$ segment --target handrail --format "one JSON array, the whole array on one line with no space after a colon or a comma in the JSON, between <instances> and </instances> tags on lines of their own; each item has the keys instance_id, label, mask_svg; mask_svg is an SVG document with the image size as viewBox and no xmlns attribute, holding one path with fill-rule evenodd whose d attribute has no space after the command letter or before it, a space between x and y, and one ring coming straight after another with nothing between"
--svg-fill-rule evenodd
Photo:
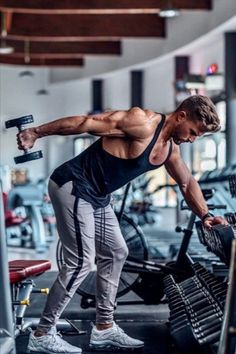
<instances>
[{"instance_id":1,"label":"handrail","mask_svg":"<svg viewBox=\"0 0 236 354\"><path fill-rule=\"evenodd\" d=\"M220 342L218 350L218 354L235 354L236 351L235 344L233 349L233 338L235 341L236 333L236 321L235 317L236 311L236 302L235 298L236 290L236 238L232 243L231 259L230 263L229 274L229 282L225 305L223 325L222 326L221 333Z\"/></svg>"}]
</instances>

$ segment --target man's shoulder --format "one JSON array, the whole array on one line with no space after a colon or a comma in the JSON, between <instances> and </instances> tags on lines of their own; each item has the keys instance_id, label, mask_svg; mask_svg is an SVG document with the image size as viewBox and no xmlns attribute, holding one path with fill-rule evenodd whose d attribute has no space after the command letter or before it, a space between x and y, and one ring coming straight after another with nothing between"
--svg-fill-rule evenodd
<instances>
[{"instance_id":1,"label":"man's shoulder","mask_svg":"<svg viewBox=\"0 0 236 354\"><path fill-rule=\"evenodd\" d=\"M128 115L135 118L139 117L143 119L145 119L144 118L148 120L153 119L158 120L159 115L161 118L161 115L154 111L149 109L145 109L138 107L133 107L129 110L128 111Z\"/></svg>"}]
</instances>

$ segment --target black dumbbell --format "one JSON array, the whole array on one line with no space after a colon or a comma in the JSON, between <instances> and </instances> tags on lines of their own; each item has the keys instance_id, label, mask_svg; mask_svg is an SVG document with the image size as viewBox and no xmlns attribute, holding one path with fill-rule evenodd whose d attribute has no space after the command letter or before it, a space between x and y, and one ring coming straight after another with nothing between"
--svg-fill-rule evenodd
<instances>
[{"instance_id":1,"label":"black dumbbell","mask_svg":"<svg viewBox=\"0 0 236 354\"><path fill-rule=\"evenodd\" d=\"M33 122L34 120L32 115L26 115L28 116L23 116L18 118L6 121L5 124L6 129L12 128L13 127L17 127L19 131L20 132L25 129L24 127L25 125ZM24 149L24 154L20 156L14 157L14 160L16 164L27 162L27 161L39 159L43 157L42 151L41 150L32 152L28 152L28 149Z\"/></svg>"}]
</instances>

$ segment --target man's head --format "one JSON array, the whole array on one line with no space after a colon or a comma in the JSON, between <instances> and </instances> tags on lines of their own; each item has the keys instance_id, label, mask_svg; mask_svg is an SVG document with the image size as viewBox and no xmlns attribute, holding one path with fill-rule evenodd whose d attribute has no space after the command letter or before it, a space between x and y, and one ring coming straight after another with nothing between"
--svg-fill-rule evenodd
<instances>
[{"instance_id":1,"label":"man's head","mask_svg":"<svg viewBox=\"0 0 236 354\"><path fill-rule=\"evenodd\" d=\"M201 123L202 126L205 132L215 132L220 130L220 121L214 105L212 101L208 97L200 95L195 95L189 97L182 102L177 108L174 112L186 111L187 117L193 121Z\"/></svg>"},{"instance_id":2,"label":"man's head","mask_svg":"<svg viewBox=\"0 0 236 354\"><path fill-rule=\"evenodd\" d=\"M220 130L220 121L214 105L212 101L208 97L200 95L195 95L189 97L182 102L177 108L174 113L176 120L176 125L173 134L173 138L176 143L179 144L183 142L193 142L195 138L204 134L208 132L216 132Z\"/></svg>"}]
</instances>

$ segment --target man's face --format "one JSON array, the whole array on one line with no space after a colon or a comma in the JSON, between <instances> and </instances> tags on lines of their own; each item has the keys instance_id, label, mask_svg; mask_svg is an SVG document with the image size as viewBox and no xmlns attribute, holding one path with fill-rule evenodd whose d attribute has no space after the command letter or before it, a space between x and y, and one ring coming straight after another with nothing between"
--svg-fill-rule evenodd
<instances>
[{"instance_id":1,"label":"man's face","mask_svg":"<svg viewBox=\"0 0 236 354\"><path fill-rule=\"evenodd\" d=\"M188 142L193 143L196 139L198 137L204 134L201 124L198 123L200 122L195 122L190 119L186 118L179 121L178 121L174 130L173 129L172 137L173 139L175 144L180 145L180 144Z\"/></svg>"}]
</instances>

